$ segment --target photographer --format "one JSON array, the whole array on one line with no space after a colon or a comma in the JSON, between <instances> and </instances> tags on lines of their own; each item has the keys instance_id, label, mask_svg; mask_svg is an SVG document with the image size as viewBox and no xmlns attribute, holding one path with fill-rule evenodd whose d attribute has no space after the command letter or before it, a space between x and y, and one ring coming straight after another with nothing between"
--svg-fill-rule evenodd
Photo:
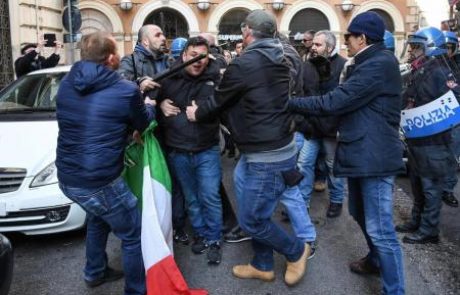
<instances>
[{"instance_id":1,"label":"photographer","mask_svg":"<svg viewBox=\"0 0 460 295\"><path fill-rule=\"evenodd\" d=\"M49 44L46 39L42 39L37 43L29 43L24 46L21 50L22 56L17 59L14 64L17 78L36 70L54 67L57 65L60 59L60 51L63 46L61 42L57 41L54 41L54 53L47 58L40 55L43 51L44 46Z\"/></svg>"}]
</instances>

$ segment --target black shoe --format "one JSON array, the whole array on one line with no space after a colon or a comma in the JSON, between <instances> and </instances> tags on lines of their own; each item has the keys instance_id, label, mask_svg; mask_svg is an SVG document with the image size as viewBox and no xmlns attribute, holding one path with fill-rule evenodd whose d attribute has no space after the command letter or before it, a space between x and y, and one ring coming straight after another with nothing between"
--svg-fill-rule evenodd
<instances>
[{"instance_id":1,"label":"black shoe","mask_svg":"<svg viewBox=\"0 0 460 295\"><path fill-rule=\"evenodd\" d=\"M284 222L290 222L290 220L289 216L285 210L282 210L281 213L282 219L280 219Z\"/></svg>"},{"instance_id":2,"label":"black shoe","mask_svg":"<svg viewBox=\"0 0 460 295\"><path fill-rule=\"evenodd\" d=\"M103 277L100 278L95 280L89 281L90 280L85 280L86 285L91 288L93 288L105 283L117 280L123 278L124 274L122 271L113 269L109 267L107 267L104 273Z\"/></svg>"},{"instance_id":3,"label":"black shoe","mask_svg":"<svg viewBox=\"0 0 460 295\"><path fill-rule=\"evenodd\" d=\"M184 245L188 245L189 243L189 238L186 232L181 228L179 229L174 230L173 237L174 241L178 243L180 243Z\"/></svg>"},{"instance_id":4,"label":"black shoe","mask_svg":"<svg viewBox=\"0 0 460 295\"><path fill-rule=\"evenodd\" d=\"M208 253L207 254L208 264L218 264L221 262L222 254L220 243L221 242L214 242L216 243L212 243L209 247Z\"/></svg>"},{"instance_id":5,"label":"black shoe","mask_svg":"<svg viewBox=\"0 0 460 295\"><path fill-rule=\"evenodd\" d=\"M446 205L453 207L457 207L459 206L459 202L458 201L452 192L444 192L442 199Z\"/></svg>"},{"instance_id":6,"label":"black shoe","mask_svg":"<svg viewBox=\"0 0 460 295\"><path fill-rule=\"evenodd\" d=\"M363 275L378 275L380 272L379 268L371 263L367 257L365 257L350 263L349 266L350 270L355 273Z\"/></svg>"},{"instance_id":7,"label":"black shoe","mask_svg":"<svg viewBox=\"0 0 460 295\"><path fill-rule=\"evenodd\" d=\"M209 246L206 242L204 238L199 236L194 237L194 241L191 247L193 253L196 254L202 254Z\"/></svg>"},{"instance_id":8,"label":"black shoe","mask_svg":"<svg viewBox=\"0 0 460 295\"><path fill-rule=\"evenodd\" d=\"M403 223L396 226L395 229L397 232L404 233L412 233L418 230L418 225L414 223L409 221L410 222Z\"/></svg>"},{"instance_id":9,"label":"black shoe","mask_svg":"<svg viewBox=\"0 0 460 295\"><path fill-rule=\"evenodd\" d=\"M306 243L310 245L310 250L311 248L310 254L307 259L309 260L315 256L316 248L317 248L316 245L315 241L311 242L308 242Z\"/></svg>"},{"instance_id":10,"label":"black shoe","mask_svg":"<svg viewBox=\"0 0 460 295\"><path fill-rule=\"evenodd\" d=\"M404 237L402 241L405 243L412 244L420 244L433 243L435 244L439 242L439 237L438 235L434 236L429 236L425 235L418 231L414 232L405 236Z\"/></svg>"},{"instance_id":11,"label":"black shoe","mask_svg":"<svg viewBox=\"0 0 460 295\"><path fill-rule=\"evenodd\" d=\"M333 203L331 202L328 209L327 213L327 217L332 218L333 218L337 217L341 215L342 208L342 204L340 203Z\"/></svg>"},{"instance_id":12,"label":"black shoe","mask_svg":"<svg viewBox=\"0 0 460 295\"><path fill-rule=\"evenodd\" d=\"M231 232L226 235L224 235L224 240L225 242L234 243L240 242L248 240L251 240L251 237L246 234L239 226L236 226Z\"/></svg>"}]
</instances>

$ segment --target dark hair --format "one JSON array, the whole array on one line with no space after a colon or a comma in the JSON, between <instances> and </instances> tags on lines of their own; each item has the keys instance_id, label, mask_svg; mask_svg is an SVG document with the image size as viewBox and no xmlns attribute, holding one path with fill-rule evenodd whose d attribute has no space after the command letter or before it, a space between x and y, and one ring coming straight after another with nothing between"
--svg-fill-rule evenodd
<instances>
[{"instance_id":1,"label":"dark hair","mask_svg":"<svg viewBox=\"0 0 460 295\"><path fill-rule=\"evenodd\" d=\"M116 45L112 38L111 34L107 32L102 31L98 31L84 36L82 37L80 46L81 50L81 59L84 60L102 64L106 61L110 54L115 54L117 51Z\"/></svg>"},{"instance_id":2,"label":"dark hair","mask_svg":"<svg viewBox=\"0 0 460 295\"><path fill-rule=\"evenodd\" d=\"M30 48L36 48L37 46L37 44L35 43L27 43L26 46L25 44L21 50L21 54L24 55L26 50Z\"/></svg>"},{"instance_id":3,"label":"dark hair","mask_svg":"<svg viewBox=\"0 0 460 295\"><path fill-rule=\"evenodd\" d=\"M316 31L312 30L306 30L308 31L304 32L304 34L307 33L313 37L316 33Z\"/></svg>"},{"instance_id":4,"label":"dark hair","mask_svg":"<svg viewBox=\"0 0 460 295\"><path fill-rule=\"evenodd\" d=\"M187 42L184 47L183 52L187 51L188 48L192 46L200 46L205 45L209 53L210 49L210 47L208 41L204 38L200 36L195 36L197 37L192 37L187 40Z\"/></svg>"},{"instance_id":5,"label":"dark hair","mask_svg":"<svg viewBox=\"0 0 460 295\"><path fill-rule=\"evenodd\" d=\"M375 40L370 38L367 36L366 37L366 45L370 45L383 42L384 41L379 40Z\"/></svg>"}]
</instances>

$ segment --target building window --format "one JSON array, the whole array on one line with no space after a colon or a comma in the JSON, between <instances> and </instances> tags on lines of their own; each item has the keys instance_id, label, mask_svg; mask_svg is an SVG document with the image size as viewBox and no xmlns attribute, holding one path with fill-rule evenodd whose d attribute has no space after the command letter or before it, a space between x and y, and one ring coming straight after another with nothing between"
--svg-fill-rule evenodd
<instances>
[{"instance_id":1,"label":"building window","mask_svg":"<svg viewBox=\"0 0 460 295\"><path fill-rule=\"evenodd\" d=\"M92 33L99 31L105 31L113 34L113 27L110 20L106 15L101 12L97 10L91 9L83 9L81 12L82 20L81 33L84 35Z\"/></svg>"},{"instance_id":2,"label":"building window","mask_svg":"<svg viewBox=\"0 0 460 295\"><path fill-rule=\"evenodd\" d=\"M394 23L392 17L386 11L379 9L373 9L369 11L372 11L378 13L383 19L387 30L392 33L394 33L395 29L394 28Z\"/></svg>"},{"instance_id":3,"label":"building window","mask_svg":"<svg viewBox=\"0 0 460 295\"><path fill-rule=\"evenodd\" d=\"M301 34L308 30L312 30L316 31L323 30L330 30L330 25L328 20L326 16L320 11L316 9L307 8L302 10L295 14L291 21L289 25L290 35L291 38L294 38L296 34L300 33Z\"/></svg>"},{"instance_id":4,"label":"building window","mask_svg":"<svg viewBox=\"0 0 460 295\"><path fill-rule=\"evenodd\" d=\"M218 36L219 44L222 44L223 49L227 49L234 50L234 46L236 41L242 39L241 27L240 26L250 12L249 10L240 8L236 8L229 11L221 18L218 28L219 32Z\"/></svg>"},{"instance_id":5,"label":"building window","mask_svg":"<svg viewBox=\"0 0 460 295\"><path fill-rule=\"evenodd\" d=\"M175 38L180 37L188 38L189 36L188 32L189 30L187 21L181 13L173 9L167 8L162 8L154 11L148 16L144 22L144 25L149 24L155 24L161 28L166 38L170 41Z\"/></svg>"}]
</instances>

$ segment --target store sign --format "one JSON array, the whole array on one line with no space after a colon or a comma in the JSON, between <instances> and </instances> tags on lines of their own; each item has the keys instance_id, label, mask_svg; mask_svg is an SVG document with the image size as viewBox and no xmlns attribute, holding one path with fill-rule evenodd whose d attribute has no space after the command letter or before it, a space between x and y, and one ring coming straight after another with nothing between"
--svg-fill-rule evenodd
<instances>
[{"instance_id":1,"label":"store sign","mask_svg":"<svg viewBox=\"0 0 460 295\"><path fill-rule=\"evenodd\" d=\"M223 35L218 35L218 40L232 40L230 41L240 40L242 39L242 35L240 34L241 35L231 34L233 35L227 34L221 34Z\"/></svg>"}]
</instances>

